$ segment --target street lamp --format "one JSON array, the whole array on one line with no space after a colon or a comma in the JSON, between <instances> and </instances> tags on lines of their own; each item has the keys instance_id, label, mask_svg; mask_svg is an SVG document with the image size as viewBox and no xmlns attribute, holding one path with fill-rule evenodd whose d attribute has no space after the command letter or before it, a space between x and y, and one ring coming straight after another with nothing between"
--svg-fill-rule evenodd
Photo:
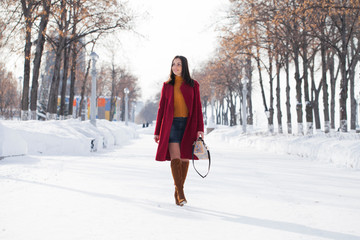
<instances>
[{"instance_id":1,"label":"street lamp","mask_svg":"<svg viewBox=\"0 0 360 240\"><path fill-rule=\"evenodd\" d=\"M124 89L125 97L125 125L128 125L128 98L129 90L127 87Z\"/></svg>"},{"instance_id":2,"label":"street lamp","mask_svg":"<svg viewBox=\"0 0 360 240\"><path fill-rule=\"evenodd\" d=\"M242 124L243 132L246 133L247 117L246 101L247 99L247 89L248 79L245 75L243 79L242 78L242 83L243 87L242 92L243 97L242 98L242 104L243 116L243 120Z\"/></svg>"},{"instance_id":3,"label":"street lamp","mask_svg":"<svg viewBox=\"0 0 360 240\"><path fill-rule=\"evenodd\" d=\"M130 121L135 122L135 117L136 103L134 100L132 103L132 120Z\"/></svg>"},{"instance_id":4,"label":"street lamp","mask_svg":"<svg viewBox=\"0 0 360 240\"><path fill-rule=\"evenodd\" d=\"M99 56L94 52L93 51L90 55L90 56L92 60L92 73L91 71L92 77L92 84L91 91L90 110L90 121L95 127L96 125L96 74L97 76L96 67L96 63L99 58Z\"/></svg>"}]
</instances>

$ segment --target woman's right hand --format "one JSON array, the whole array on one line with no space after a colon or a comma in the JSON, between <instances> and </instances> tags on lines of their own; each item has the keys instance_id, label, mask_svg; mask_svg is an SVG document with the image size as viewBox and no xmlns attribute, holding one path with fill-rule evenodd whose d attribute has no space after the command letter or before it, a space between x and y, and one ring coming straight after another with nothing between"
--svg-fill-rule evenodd
<instances>
[{"instance_id":1,"label":"woman's right hand","mask_svg":"<svg viewBox=\"0 0 360 240\"><path fill-rule=\"evenodd\" d=\"M159 141L159 135L154 135L154 139L157 144Z\"/></svg>"}]
</instances>

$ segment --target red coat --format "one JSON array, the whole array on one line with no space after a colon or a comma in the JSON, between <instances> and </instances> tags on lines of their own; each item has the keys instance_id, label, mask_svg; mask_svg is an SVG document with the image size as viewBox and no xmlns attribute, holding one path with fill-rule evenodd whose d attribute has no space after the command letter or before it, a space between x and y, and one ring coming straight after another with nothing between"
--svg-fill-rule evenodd
<instances>
[{"instance_id":1,"label":"red coat","mask_svg":"<svg viewBox=\"0 0 360 240\"><path fill-rule=\"evenodd\" d=\"M192 143L196 140L198 131L204 131L204 127L201 102L200 99L199 83L194 80L194 88L184 82L182 84L180 88L189 112L186 126L181 144L180 153L182 159L192 159ZM155 131L154 135L159 135L159 141L155 160L160 161L171 160L168 148L168 143L170 134L170 130L172 125L174 112L174 86L164 82L162 90L157 117Z\"/></svg>"}]
</instances>

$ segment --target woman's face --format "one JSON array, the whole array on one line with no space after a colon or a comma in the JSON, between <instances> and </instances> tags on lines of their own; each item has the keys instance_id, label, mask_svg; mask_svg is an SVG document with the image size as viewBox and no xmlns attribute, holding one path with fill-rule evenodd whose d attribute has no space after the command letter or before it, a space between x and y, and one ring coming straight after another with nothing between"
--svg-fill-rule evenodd
<instances>
[{"instance_id":1,"label":"woman's face","mask_svg":"<svg viewBox=\"0 0 360 240\"><path fill-rule=\"evenodd\" d=\"M181 76L182 70L182 63L180 59L179 58L175 58L173 61L172 65L172 69L173 73L177 76Z\"/></svg>"}]
</instances>

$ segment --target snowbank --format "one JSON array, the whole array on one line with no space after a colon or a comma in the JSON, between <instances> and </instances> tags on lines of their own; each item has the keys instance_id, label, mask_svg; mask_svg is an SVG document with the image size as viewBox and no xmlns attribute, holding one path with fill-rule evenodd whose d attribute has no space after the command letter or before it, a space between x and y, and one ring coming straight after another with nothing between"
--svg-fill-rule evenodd
<instances>
[{"instance_id":1,"label":"snowbank","mask_svg":"<svg viewBox=\"0 0 360 240\"><path fill-rule=\"evenodd\" d=\"M310 136L302 136L282 134L271 134L263 132L254 131L244 134L241 127L219 127L208 136L220 140L225 141L236 146L242 145L256 148L260 151L265 151L302 156L307 157L314 161L328 162L338 166L351 168L360 169L360 134L352 133L331 132L327 134L323 133L316 133Z\"/></svg>"},{"instance_id":2,"label":"snowbank","mask_svg":"<svg viewBox=\"0 0 360 240\"><path fill-rule=\"evenodd\" d=\"M0 121L0 158L6 156L10 156L23 155L27 153L27 145L26 143L17 132L4 126L3 126Z\"/></svg>"},{"instance_id":3,"label":"snowbank","mask_svg":"<svg viewBox=\"0 0 360 240\"><path fill-rule=\"evenodd\" d=\"M97 120L95 128L89 121L82 121L71 119L72 120L52 121L0 121L0 156L2 157L14 155L33 154L66 155L81 155L88 154L92 151L96 151L107 148L111 148L116 145L120 145L124 144L130 140L137 137L135 125L126 126L121 122L110 122L106 120Z\"/></svg>"},{"instance_id":4,"label":"snowbank","mask_svg":"<svg viewBox=\"0 0 360 240\"><path fill-rule=\"evenodd\" d=\"M0 121L0 157L17 155L30 154L71 155L80 155L89 154L93 151L99 151L125 144L132 139L137 138L139 133L153 134L153 126L143 129L139 126L132 124L127 126L122 122L110 122L106 120L97 120L95 128L89 121L73 120L51 121ZM217 141L221 140L229 143L235 146L246 146L255 148L261 151L265 151L302 156L307 157L315 161L328 162L338 166L351 168L360 169L360 134L350 133L333 132L328 134L320 133L316 133L311 136L302 136L283 134L270 134L263 131L256 130L250 131L246 134L243 134L241 126L232 127L222 126L218 126L215 130L207 135L207 138L212 138Z\"/></svg>"}]
</instances>

